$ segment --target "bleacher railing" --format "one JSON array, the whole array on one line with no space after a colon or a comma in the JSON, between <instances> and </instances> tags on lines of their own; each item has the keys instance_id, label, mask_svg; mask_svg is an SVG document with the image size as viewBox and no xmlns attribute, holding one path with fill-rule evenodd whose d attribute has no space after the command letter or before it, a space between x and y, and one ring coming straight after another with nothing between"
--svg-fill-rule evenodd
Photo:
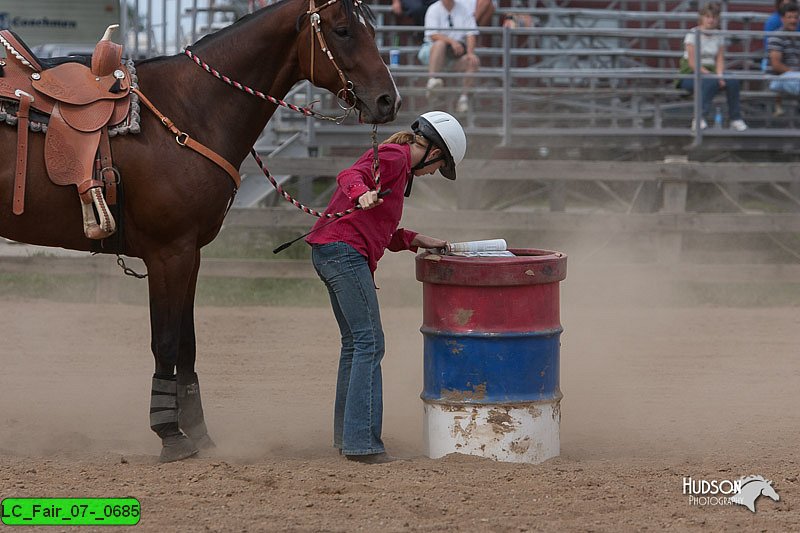
<instances>
[{"instance_id":1,"label":"bleacher railing","mask_svg":"<svg viewBox=\"0 0 800 533\"><path fill-rule=\"evenodd\" d=\"M501 145L512 145L532 136L580 136L584 135L684 137L698 145L706 137L744 136L723 127L692 133L690 126L699 109L699 94L693 98L675 87L675 81L683 77L677 73L687 29L696 24L697 16L693 11L671 10L661 0L618 1L611 10L606 2L596 10L585 0L578 9L568 6L523 8L498 7L498 14L526 14L539 26L531 28L482 27L477 53L483 63L470 93L470 112L459 116L471 134L483 135ZM789 111L781 118L775 115L775 94L766 89L773 76L762 71L764 32L754 30L761 27L768 13L753 11L727 11L722 15L722 34L727 38L726 75L742 82L742 105L749 128L745 136L794 138L799 120L794 105L783 106ZM388 64L390 48L399 50L401 64L391 69L405 102L398 123L405 124L417 114L435 107L454 112L454 104L461 91L461 73L445 72L436 76L445 79L445 87L433 94L426 92L427 70L416 58L424 29L390 24L396 20L389 5L372 5L378 21L376 41ZM212 27L211 8L203 8L205 1L181 0L169 9L166 0L132 0L132 11L150 15L129 20L130 45L138 46L135 56L170 52L167 42L186 44ZM308 145L347 144L347 129L308 121L279 111L273 123L287 131L304 129ZM321 97L323 107L338 108L332 96L320 92L296 91L306 102ZM167 29L168 24L153 25L154 12L184 22ZM728 8L750 9L751 3L728 0ZM363 129L351 121L349 129L360 134ZM727 108L719 96L713 107ZM222 5L213 8L215 12L233 9ZM386 125L386 132L398 126Z\"/></svg>"},{"instance_id":2,"label":"bleacher railing","mask_svg":"<svg viewBox=\"0 0 800 533\"><path fill-rule=\"evenodd\" d=\"M650 28L494 28L480 28L480 45L476 51L483 63L470 93L472 104L469 112L460 117L472 133L497 137L501 145L509 145L526 136L626 135L647 136L693 136L695 145L701 143L704 136L795 137L798 118L794 109L781 118L773 116L776 93L767 90L769 82L777 77L762 70L764 56L763 43L767 33L762 31L718 30L709 33L723 35L727 42L725 77L739 80L742 87L741 98L746 120L751 127L745 134L725 128L714 128L693 132L690 127L701 107L700 92L689 94L677 88L677 80L693 78L698 87L701 73L682 75L678 73L686 30ZM395 48L400 52L400 64L391 69L404 100L403 113L408 118L432 106L453 112L455 100L462 91L462 73L444 72L435 75L445 80L445 87L432 93L426 89L428 70L415 58L423 35L420 27L384 25L378 28L377 40L387 63L390 49ZM726 110L723 91L713 105ZM774 31L768 35L794 35Z\"/></svg>"}]
</instances>

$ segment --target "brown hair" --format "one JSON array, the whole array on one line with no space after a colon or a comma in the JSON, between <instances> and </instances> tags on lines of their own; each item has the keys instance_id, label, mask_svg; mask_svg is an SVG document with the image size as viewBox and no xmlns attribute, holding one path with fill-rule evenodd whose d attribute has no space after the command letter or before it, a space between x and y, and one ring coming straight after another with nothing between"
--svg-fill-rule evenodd
<instances>
[{"instance_id":1,"label":"brown hair","mask_svg":"<svg viewBox=\"0 0 800 533\"><path fill-rule=\"evenodd\" d=\"M417 144L423 146L427 146L427 140L422 136L409 131L401 131L392 135L380 144Z\"/></svg>"},{"instance_id":2,"label":"brown hair","mask_svg":"<svg viewBox=\"0 0 800 533\"><path fill-rule=\"evenodd\" d=\"M716 1L710 1L701 7L698 12L699 16L701 17L705 15L719 16L721 12L721 4Z\"/></svg>"}]
</instances>

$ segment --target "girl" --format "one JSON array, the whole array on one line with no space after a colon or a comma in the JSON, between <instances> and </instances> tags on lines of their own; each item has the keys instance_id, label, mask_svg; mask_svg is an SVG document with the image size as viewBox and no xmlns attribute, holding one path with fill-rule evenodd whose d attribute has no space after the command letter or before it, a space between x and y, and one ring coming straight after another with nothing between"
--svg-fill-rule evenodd
<instances>
[{"instance_id":1,"label":"girl","mask_svg":"<svg viewBox=\"0 0 800 533\"><path fill-rule=\"evenodd\" d=\"M321 217L306 240L312 247L312 261L319 276L326 285L341 334L341 346L334 414L334 446L350 460L373 464L393 461L386 453L382 439L382 383L380 363L384 353L384 340L373 273L385 250L397 251L444 247L448 242L398 227L405 199L410 193L413 177L439 172L446 178L456 180L455 166L463 159L466 149L466 138L460 123L448 113L433 111L422 115L411 125L412 131L397 132L379 146L381 191L392 191L382 199L378 197L372 173L373 150L368 151L352 166L342 171L337 178L338 185L325 212L330 213L347 210L355 201L362 209L323 227L327 220Z\"/></svg>"}]
</instances>

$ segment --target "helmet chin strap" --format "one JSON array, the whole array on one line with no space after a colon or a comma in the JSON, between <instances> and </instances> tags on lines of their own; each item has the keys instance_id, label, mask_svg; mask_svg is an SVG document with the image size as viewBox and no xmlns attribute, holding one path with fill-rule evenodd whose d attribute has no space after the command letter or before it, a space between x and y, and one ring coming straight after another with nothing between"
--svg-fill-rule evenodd
<instances>
[{"instance_id":1,"label":"helmet chin strap","mask_svg":"<svg viewBox=\"0 0 800 533\"><path fill-rule=\"evenodd\" d=\"M404 192L404 197L410 197L414 176L413 172L420 169L437 162L444 160L444 156L441 155L434 159L429 161L427 159L431 151L434 147L433 143L429 141L424 154L420 162L415 165L410 169L411 173Z\"/></svg>"}]
</instances>

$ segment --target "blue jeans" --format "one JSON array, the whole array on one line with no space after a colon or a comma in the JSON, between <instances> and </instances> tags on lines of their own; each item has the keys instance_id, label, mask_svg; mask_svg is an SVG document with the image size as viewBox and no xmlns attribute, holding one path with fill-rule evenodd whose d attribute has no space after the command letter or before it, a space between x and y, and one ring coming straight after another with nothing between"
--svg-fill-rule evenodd
<instances>
[{"instance_id":1,"label":"blue jeans","mask_svg":"<svg viewBox=\"0 0 800 533\"><path fill-rule=\"evenodd\" d=\"M344 455L363 455L384 452L384 445L381 439L382 425L382 377L380 364L384 354L384 339L375 284L366 259L349 245L342 242L335 242L322 245L312 245L312 262L319 276L327 287L335 317L338 323L341 335L341 348L334 411L334 446L342 450Z\"/></svg>"},{"instance_id":2,"label":"blue jeans","mask_svg":"<svg viewBox=\"0 0 800 533\"><path fill-rule=\"evenodd\" d=\"M725 89L728 107L728 114L731 121L741 119L740 98L740 87L739 80L725 78ZM713 98L721 89L717 78L702 78L702 90L701 97L703 118L710 116L711 107ZM694 79L680 79L679 88L691 93L694 91Z\"/></svg>"}]
</instances>

